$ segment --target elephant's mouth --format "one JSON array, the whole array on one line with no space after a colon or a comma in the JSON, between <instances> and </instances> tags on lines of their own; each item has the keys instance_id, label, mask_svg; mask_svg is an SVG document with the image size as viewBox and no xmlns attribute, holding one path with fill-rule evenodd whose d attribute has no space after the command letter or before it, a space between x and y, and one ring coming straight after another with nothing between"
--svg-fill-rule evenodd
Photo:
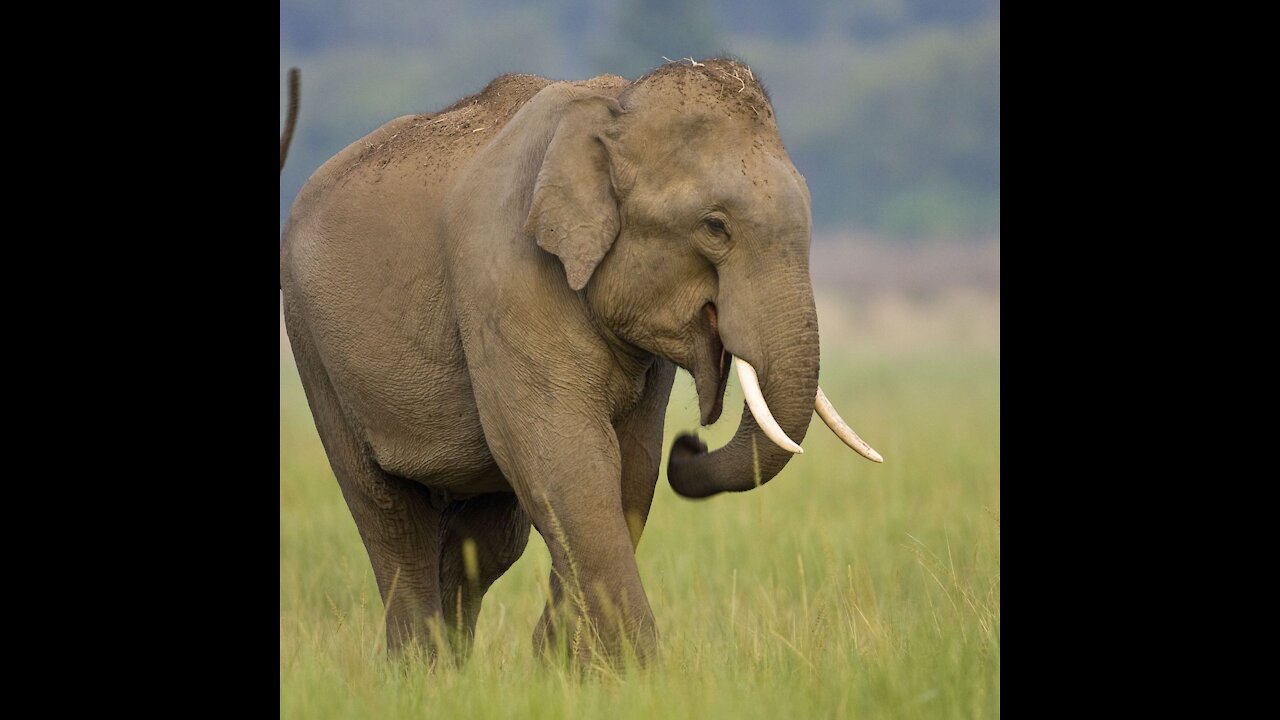
<instances>
[{"instance_id":1,"label":"elephant's mouth","mask_svg":"<svg viewBox=\"0 0 1280 720\"><path fill-rule=\"evenodd\" d=\"M703 307L702 317L709 341L702 357L698 358L693 374L698 393L701 413L701 424L705 426L718 421L723 409L723 399L733 355L725 349L718 331L718 318L716 304L709 302Z\"/></svg>"}]
</instances>

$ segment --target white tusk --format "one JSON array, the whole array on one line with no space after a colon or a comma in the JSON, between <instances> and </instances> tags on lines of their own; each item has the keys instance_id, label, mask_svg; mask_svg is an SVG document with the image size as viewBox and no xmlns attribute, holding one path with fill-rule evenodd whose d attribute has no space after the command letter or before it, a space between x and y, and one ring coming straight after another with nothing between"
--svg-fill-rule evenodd
<instances>
[{"instance_id":1,"label":"white tusk","mask_svg":"<svg viewBox=\"0 0 1280 720\"><path fill-rule=\"evenodd\" d=\"M735 356L734 361L747 405L760 428L768 438L780 447L793 453L802 454L804 450L786 435L771 414L760 388L757 374L752 365Z\"/></svg>"},{"instance_id":2,"label":"white tusk","mask_svg":"<svg viewBox=\"0 0 1280 720\"><path fill-rule=\"evenodd\" d=\"M846 444L864 457L874 462L883 463L883 457L858 436L854 430L842 419L819 386L816 395L815 407L818 414L832 431Z\"/></svg>"}]
</instances>

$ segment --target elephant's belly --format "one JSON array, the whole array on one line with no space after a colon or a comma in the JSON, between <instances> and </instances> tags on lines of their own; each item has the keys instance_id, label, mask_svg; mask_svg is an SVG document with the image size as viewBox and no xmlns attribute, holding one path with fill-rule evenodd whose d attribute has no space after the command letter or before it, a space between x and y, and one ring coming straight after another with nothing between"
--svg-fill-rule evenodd
<instances>
[{"instance_id":1,"label":"elephant's belly","mask_svg":"<svg viewBox=\"0 0 1280 720\"><path fill-rule=\"evenodd\" d=\"M437 488L466 492L489 492L510 490L495 466L482 429L460 344L447 328L422 326L419 333L398 335L383 328L350 341L329 343L327 370L358 435L362 437L375 462L386 472Z\"/></svg>"},{"instance_id":2,"label":"elephant's belly","mask_svg":"<svg viewBox=\"0 0 1280 720\"><path fill-rule=\"evenodd\" d=\"M393 380L377 391L378 401L364 405L373 412L364 413L365 435L375 460L384 471L434 487L464 492L492 492L510 489L495 465L484 436L468 379L464 372L452 377L437 377L428 382L415 380L410 386ZM412 387L413 402L388 402L386 395L398 392L397 388Z\"/></svg>"}]
</instances>

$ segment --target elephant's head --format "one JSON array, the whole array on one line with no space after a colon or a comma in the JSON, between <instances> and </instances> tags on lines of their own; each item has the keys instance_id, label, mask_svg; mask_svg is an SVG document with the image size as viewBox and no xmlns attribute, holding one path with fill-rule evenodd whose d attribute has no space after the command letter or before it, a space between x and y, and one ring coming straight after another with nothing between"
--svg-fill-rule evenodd
<instances>
[{"instance_id":1,"label":"elephant's head","mask_svg":"<svg viewBox=\"0 0 1280 720\"><path fill-rule=\"evenodd\" d=\"M768 97L747 66L732 60L710 59L702 63L668 63L629 86L617 101L592 95L566 114L549 146L535 186L527 227L542 247L562 259L569 285L582 291L601 326L628 343L676 362L694 376L704 426L719 418L730 365L735 360L748 402L733 440L712 454L695 437L680 435L671 451L668 477L675 491L690 498L749 489L772 479L800 447L817 400L822 415L844 440L870 459L881 461L823 402L819 385L819 335L809 269L810 193L784 148Z\"/></svg>"}]
</instances>

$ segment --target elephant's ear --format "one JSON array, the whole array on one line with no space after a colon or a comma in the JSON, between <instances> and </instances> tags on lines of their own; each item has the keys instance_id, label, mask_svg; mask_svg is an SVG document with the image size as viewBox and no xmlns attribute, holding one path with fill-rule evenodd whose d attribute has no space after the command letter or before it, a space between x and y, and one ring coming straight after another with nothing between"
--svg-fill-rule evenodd
<instances>
[{"instance_id":1,"label":"elephant's ear","mask_svg":"<svg viewBox=\"0 0 1280 720\"><path fill-rule=\"evenodd\" d=\"M611 179L609 150L603 133L613 120L623 112L616 100L604 96L594 95L575 99L568 103L548 147L534 186L531 209L524 227L526 234L535 236L539 247L561 258L569 285L576 291L583 288L596 267L608 252L618 234L620 226L618 205Z\"/></svg>"}]
</instances>

